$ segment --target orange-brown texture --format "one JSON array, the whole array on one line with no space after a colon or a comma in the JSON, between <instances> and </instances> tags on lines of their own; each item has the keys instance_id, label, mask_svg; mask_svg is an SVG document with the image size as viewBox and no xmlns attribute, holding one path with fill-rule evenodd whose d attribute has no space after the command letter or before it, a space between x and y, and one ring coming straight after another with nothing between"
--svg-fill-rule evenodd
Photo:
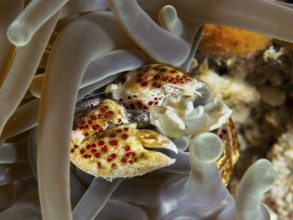
<instances>
[{"instance_id":1,"label":"orange-brown texture","mask_svg":"<svg viewBox=\"0 0 293 220\"><path fill-rule=\"evenodd\" d=\"M223 55L244 55L254 51L263 50L270 43L271 39L269 37L255 33L235 28L225 26L221 25L209 24L204 27L203 35L202 33L202 39L199 46L200 51L207 53Z\"/></svg>"}]
</instances>

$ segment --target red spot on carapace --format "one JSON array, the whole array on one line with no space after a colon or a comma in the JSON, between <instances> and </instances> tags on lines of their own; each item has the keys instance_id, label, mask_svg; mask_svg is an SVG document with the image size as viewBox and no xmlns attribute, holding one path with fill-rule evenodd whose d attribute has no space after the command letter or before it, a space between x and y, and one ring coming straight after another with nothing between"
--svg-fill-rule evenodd
<instances>
[{"instance_id":1,"label":"red spot on carapace","mask_svg":"<svg viewBox=\"0 0 293 220\"><path fill-rule=\"evenodd\" d=\"M106 152L108 149L106 145L102 147L101 150L101 151Z\"/></svg>"},{"instance_id":2,"label":"red spot on carapace","mask_svg":"<svg viewBox=\"0 0 293 220\"><path fill-rule=\"evenodd\" d=\"M130 157L132 153L131 152L127 152L125 155L126 157Z\"/></svg>"},{"instance_id":3,"label":"red spot on carapace","mask_svg":"<svg viewBox=\"0 0 293 220\"><path fill-rule=\"evenodd\" d=\"M91 153L96 153L98 151L95 149L91 149Z\"/></svg>"},{"instance_id":4,"label":"red spot on carapace","mask_svg":"<svg viewBox=\"0 0 293 220\"><path fill-rule=\"evenodd\" d=\"M128 137L128 135L127 134L123 134L120 136L124 139L127 139Z\"/></svg>"},{"instance_id":5,"label":"red spot on carapace","mask_svg":"<svg viewBox=\"0 0 293 220\"><path fill-rule=\"evenodd\" d=\"M99 126L100 125L95 124L97 125L93 125L92 128L94 130L98 130Z\"/></svg>"},{"instance_id":6,"label":"red spot on carapace","mask_svg":"<svg viewBox=\"0 0 293 220\"><path fill-rule=\"evenodd\" d=\"M110 145L115 146L119 145L118 144L118 141L116 140L111 140L109 141Z\"/></svg>"},{"instance_id":7,"label":"red spot on carapace","mask_svg":"<svg viewBox=\"0 0 293 220\"><path fill-rule=\"evenodd\" d=\"M98 145L101 146L105 144L106 143L102 140L100 140L99 142L98 140Z\"/></svg>"},{"instance_id":8,"label":"red spot on carapace","mask_svg":"<svg viewBox=\"0 0 293 220\"><path fill-rule=\"evenodd\" d=\"M111 133L110 136L112 138L116 137L116 134L115 133Z\"/></svg>"},{"instance_id":9,"label":"red spot on carapace","mask_svg":"<svg viewBox=\"0 0 293 220\"><path fill-rule=\"evenodd\" d=\"M96 120L97 119L96 116L92 115L93 116L90 116L91 121L92 120Z\"/></svg>"},{"instance_id":10,"label":"red spot on carapace","mask_svg":"<svg viewBox=\"0 0 293 220\"><path fill-rule=\"evenodd\" d=\"M146 82L142 82L141 85L143 87L145 87L149 84Z\"/></svg>"},{"instance_id":11,"label":"red spot on carapace","mask_svg":"<svg viewBox=\"0 0 293 220\"><path fill-rule=\"evenodd\" d=\"M113 159L114 159L118 156L114 153L113 153L109 156Z\"/></svg>"}]
</instances>

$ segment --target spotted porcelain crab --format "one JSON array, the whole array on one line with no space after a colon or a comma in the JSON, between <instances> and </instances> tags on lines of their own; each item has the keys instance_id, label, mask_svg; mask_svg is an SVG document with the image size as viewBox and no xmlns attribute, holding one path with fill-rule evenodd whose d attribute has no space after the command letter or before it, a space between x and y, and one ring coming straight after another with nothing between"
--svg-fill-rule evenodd
<instances>
[{"instance_id":1,"label":"spotted porcelain crab","mask_svg":"<svg viewBox=\"0 0 293 220\"><path fill-rule=\"evenodd\" d=\"M119 177L131 177L143 174L165 166L173 164L175 160L170 158L159 152L148 150L143 147L152 148L165 148L177 152L176 147L173 142L164 136L154 131L143 129L138 130L136 123L129 123L127 114L123 106L114 100L108 99L104 99L99 104L92 108L76 115L73 127L71 143L71 161L78 167L84 171L95 176L99 176L110 180Z\"/></svg>"},{"instance_id":2,"label":"spotted porcelain crab","mask_svg":"<svg viewBox=\"0 0 293 220\"><path fill-rule=\"evenodd\" d=\"M232 171L232 169L238 158L236 129L230 116L233 111L220 99L211 99L208 87L204 82L200 82L180 68L161 64L154 64L141 67L125 74L114 84L109 84L104 91L112 98L102 100L98 98L92 98L78 104L83 109L89 109L75 116L74 127L72 135L71 160L85 171L94 175L107 178L124 177L129 177L145 173L176 162L160 152L146 150L143 146L150 148L165 148L176 151L176 147L169 138L175 139L194 136L206 132L216 132L224 145L224 152L217 162L222 174L223 183L227 183ZM143 129L144 127L151 128L159 132Z\"/></svg>"},{"instance_id":3,"label":"spotted porcelain crab","mask_svg":"<svg viewBox=\"0 0 293 220\"><path fill-rule=\"evenodd\" d=\"M150 64L129 72L120 78L116 84L107 85L106 92L111 94L111 97L124 105L127 110L133 114L138 116L136 121L140 123L142 119L151 123L163 134L169 137L178 138L188 134L195 135L200 133L218 128L229 118L232 112L225 104L222 100L218 99L210 100L210 94L208 90L208 86L203 82L197 80L184 70L177 67L161 64Z\"/></svg>"},{"instance_id":4,"label":"spotted porcelain crab","mask_svg":"<svg viewBox=\"0 0 293 220\"><path fill-rule=\"evenodd\" d=\"M153 106L160 106L166 97L184 97L186 96L195 98L202 95L198 90L203 87L203 83L189 76L189 74L176 67L159 64L150 64L129 72L120 78L120 80L115 84L107 85L106 92L111 93L112 97L122 103L127 110L138 111L148 111Z\"/></svg>"}]
</instances>

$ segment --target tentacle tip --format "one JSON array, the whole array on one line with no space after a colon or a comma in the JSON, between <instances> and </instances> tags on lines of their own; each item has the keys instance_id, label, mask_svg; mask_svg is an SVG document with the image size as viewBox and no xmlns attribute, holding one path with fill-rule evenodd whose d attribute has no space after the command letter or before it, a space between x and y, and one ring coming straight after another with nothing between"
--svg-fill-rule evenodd
<instances>
[{"instance_id":1,"label":"tentacle tip","mask_svg":"<svg viewBox=\"0 0 293 220\"><path fill-rule=\"evenodd\" d=\"M169 22L172 22L177 19L177 13L176 9L172 6L171 5L167 5L163 7L160 11L160 17L161 15L163 19Z\"/></svg>"},{"instance_id":2,"label":"tentacle tip","mask_svg":"<svg viewBox=\"0 0 293 220\"><path fill-rule=\"evenodd\" d=\"M252 169L254 170L256 176L258 176L268 185L273 185L275 181L276 177L276 174L270 161L266 159L261 159L257 161L252 165Z\"/></svg>"},{"instance_id":3,"label":"tentacle tip","mask_svg":"<svg viewBox=\"0 0 293 220\"><path fill-rule=\"evenodd\" d=\"M204 163L212 163L216 161L221 155L223 151L223 145L219 137L216 135L212 133L203 133L199 135L198 135L191 139L190 143L190 147L191 157L192 158L196 159Z\"/></svg>"},{"instance_id":4,"label":"tentacle tip","mask_svg":"<svg viewBox=\"0 0 293 220\"><path fill-rule=\"evenodd\" d=\"M7 36L9 41L16 46L23 46L27 45L30 41L33 35L28 25L22 22L14 21L9 27L7 31Z\"/></svg>"}]
</instances>

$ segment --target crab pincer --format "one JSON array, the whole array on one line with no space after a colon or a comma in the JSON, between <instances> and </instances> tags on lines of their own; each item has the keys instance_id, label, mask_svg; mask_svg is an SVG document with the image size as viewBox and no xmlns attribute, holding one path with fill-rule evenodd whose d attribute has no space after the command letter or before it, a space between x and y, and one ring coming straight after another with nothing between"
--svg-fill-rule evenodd
<instances>
[{"instance_id":1,"label":"crab pincer","mask_svg":"<svg viewBox=\"0 0 293 220\"><path fill-rule=\"evenodd\" d=\"M74 125L82 125L72 131L71 151L70 158L73 163L80 169L92 175L110 180L121 177L132 177L144 174L163 167L173 164L175 160L168 157L164 154L150 149L163 148L178 152L174 143L166 137L154 131L143 129L137 129L137 123L128 123L127 118L122 106L117 101L106 99L94 108L86 112L76 116ZM84 123L86 119L91 120L90 123L92 126L97 125L101 130L92 128ZM105 121L105 113L108 114L108 119L113 121ZM116 110L112 116L107 113L112 110ZM103 117L97 117L105 109Z\"/></svg>"}]
</instances>

